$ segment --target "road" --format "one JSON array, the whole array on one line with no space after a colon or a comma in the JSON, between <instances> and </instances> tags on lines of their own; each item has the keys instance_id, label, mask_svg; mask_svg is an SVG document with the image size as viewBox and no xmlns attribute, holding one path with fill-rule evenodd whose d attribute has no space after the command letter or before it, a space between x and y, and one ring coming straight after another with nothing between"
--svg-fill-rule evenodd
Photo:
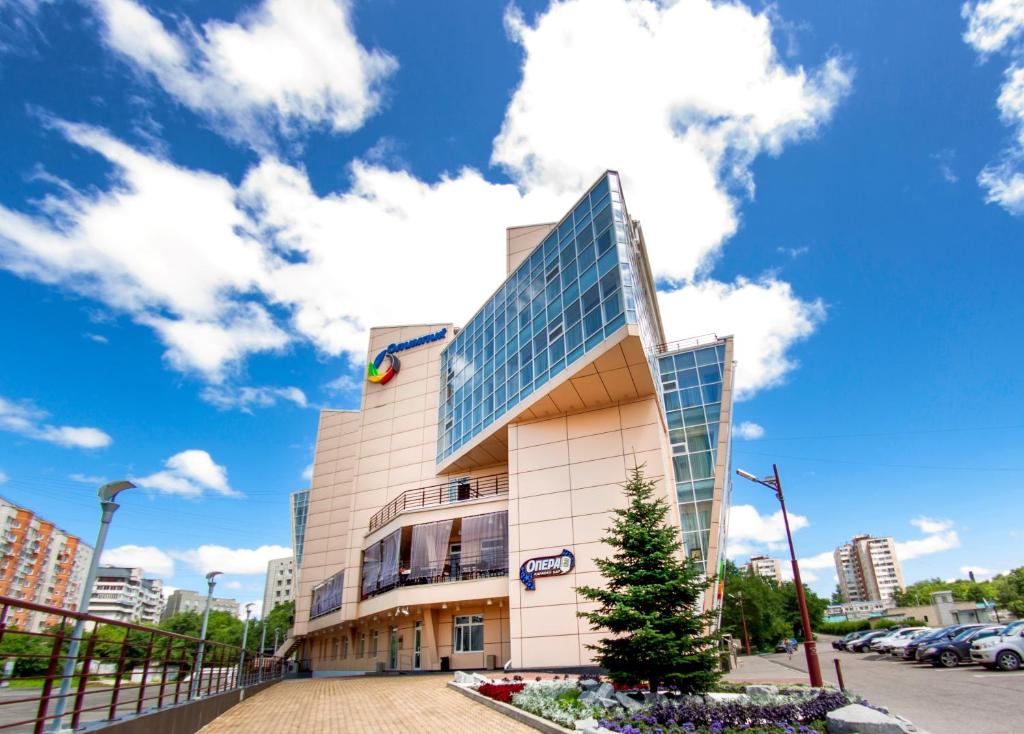
<instances>
[{"instance_id":1,"label":"road","mask_svg":"<svg viewBox=\"0 0 1024 734\"><path fill-rule=\"evenodd\" d=\"M874 654L857 654L833 651L829 640L821 640L818 647L823 676L827 682L838 683L833 660L840 659L846 686L870 702L882 706L909 719L919 728L931 734L963 734L967 732L990 734L1020 734L1024 729L1020 705L1024 698L1024 672L1006 673L986 670L975 665L967 665L952 669L935 668L931 666L904 662L896 658ZM806 672L806 661L802 647L789 661L786 654L772 654L763 657L790 668Z\"/></svg>"}]
</instances>

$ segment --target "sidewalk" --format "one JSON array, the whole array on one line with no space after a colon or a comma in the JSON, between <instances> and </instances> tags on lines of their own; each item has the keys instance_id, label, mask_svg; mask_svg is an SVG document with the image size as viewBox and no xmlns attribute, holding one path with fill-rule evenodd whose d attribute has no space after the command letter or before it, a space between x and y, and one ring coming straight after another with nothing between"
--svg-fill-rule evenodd
<instances>
[{"instance_id":1,"label":"sidewalk","mask_svg":"<svg viewBox=\"0 0 1024 734\"><path fill-rule=\"evenodd\" d=\"M737 668L723 676L723 680L734 683L783 684L796 684L807 683L807 676L803 672L758 655L738 657L738 663Z\"/></svg>"}]
</instances>

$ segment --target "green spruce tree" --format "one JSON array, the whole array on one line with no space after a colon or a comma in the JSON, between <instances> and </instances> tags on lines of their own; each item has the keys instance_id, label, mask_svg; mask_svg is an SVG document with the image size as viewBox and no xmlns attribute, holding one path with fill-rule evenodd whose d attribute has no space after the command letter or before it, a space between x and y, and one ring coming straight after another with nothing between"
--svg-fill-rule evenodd
<instances>
[{"instance_id":1,"label":"green spruce tree","mask_svg":"<svg viewBox=\"0 0 1024 734\"><path fill-rule=\"evenodd\" d=\"M717 650L718 634L709 632L711 617L697 608L701 592L710 586L696 562L683 558L678 529L666 522L669 509L664 499L655 496L655 483L644 478L643 467L635 467L624 487L629 506L615 511L616 517L604 540L616 550L611 559L595 559L607 583L604 587L580 587L576 590L583 598L600 603L597 611L577 613L596 627L614 634L588 647L596 652L596 661L607 670L613 681L630 685L646 681L653 692L661 685L675 685L686 693L707 691L718 679Z\"/></svg>"}]
</instances>

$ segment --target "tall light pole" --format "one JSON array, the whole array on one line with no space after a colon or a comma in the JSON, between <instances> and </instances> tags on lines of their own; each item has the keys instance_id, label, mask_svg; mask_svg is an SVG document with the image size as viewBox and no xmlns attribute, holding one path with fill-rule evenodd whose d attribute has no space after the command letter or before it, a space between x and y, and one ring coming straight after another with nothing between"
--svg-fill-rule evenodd
<instances>
[{"instance_id":1,"label":"tall light pole","mask_svg":"<svg viewBox=\"0 0 1024 734\"><path fill-rule=\"evenodd\" d=\"M218 571L213 571L206 574L206 578L208 585L208 593L202 622L200 638L197 655L196 668L193 672L190 698L194 698L197 694L200 686L201 686L202 666L209 615L214 587L216 583L215 578L223 573ZM199 675L198 681L196 675L197 671Z\"/></svg>"},{"instance_id":2,"label":"tall light pole","mask_svg":"<svg viewBox=\"0 0 1024 734\"><path fill-rule=\"evenodd\" d=\"M246 614L243 632L243 635L238 670L238 679L237 683L238 687L242 687L242 674L245 656L247 639L247 634L250 616L254 604L250 602L245 607Z\"/></svg>"},{"instance_id":3,"label":"tall light pole","mask_svg":"<svg viewBox=\"0 0 1024 734\"><path fill-rule=\"evenodd\" d=\"M261 626L260 651L261 656L265 654L266 623L266 613L262 611L263 617Z\"/></svg>"},{"instance_id":4,"label":"tall light pole","mask_svg":"<svg viewBox=\"0 0 1024 734\"><path fill-rule=\"evenodd\" d=\"M748 630L745 617L742 592L737 592L737 595L729 595L733 598L737 599L739 603L740 614L744 641L746 655L750 656L752 654L749 639Z\"/></svg>"},{"instance_id":5,"label":"tall light pole","mask_svg":"<svg viewBox=\"0 0 1024 734\"><path fill-rule=\"evenodd\" d=\"M797 559L795 553L782 487L777 465L773 464L773 476L761 480L748 472L737 470L737 475L773 490L781 506L789 548L798 604L800 609L801 619L803 629L805 654L807 661L810 684L815 687L823 687L823 682L816 647L811 628L810 619Z\"/></svg>"},{"instance_id":6,"label":"tall light pole","mask_svg":"<svg viewBox=\"0 0 1024 734\"><path fill-rule=\"evenodd\" d=\"M82 600L79 611L88 611L89 604L108 530L114 514L119 507L115 500L119 493L137 486L129 481L123 480L104 484L97 492L101 508L101 520L96 542L82 594ZM62 728L62 719L68 700L80 645L84 630L85 620L78 619L75 623L63 667L60 690L56 702L50 730L56 732Z\"/></svg>"}]
</instances>

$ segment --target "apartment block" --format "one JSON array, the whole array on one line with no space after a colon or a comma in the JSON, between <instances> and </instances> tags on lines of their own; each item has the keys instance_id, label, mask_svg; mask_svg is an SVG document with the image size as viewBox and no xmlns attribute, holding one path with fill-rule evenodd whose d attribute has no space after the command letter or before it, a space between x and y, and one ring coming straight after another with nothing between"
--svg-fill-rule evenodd
<instances>
[{"instance_id":1,"label":"apartment block","mask_svg":"<svg viewBox=\"0 0 1024 734\"><path fill-rule=\"evenodd\" d=\"M890 537L879 538L868 535L857 535L848 543L834 550L834 558L840 589L844 602L861 602L878 601L891 606L896 592L905 589L901 567L896 551L895 541Z\"/></svg>"},{"instance_id":2,"label":"apartment block","mask_svg":"<svg viewBox=\"0 0 1024 734\"><path fill-rule=\"evenodd\" d=\"M162 579L144 578L143 568L99 567L88 608L89 613L113 620L136 623L155 624L160 621L164 605Z\"/></svg>"},{"instance_id":3,"label":"apartment block","mask_svg":"<svg viewBox=\"0 0 1024 734\"><path fill-rule=\"evenodd\" d=\"M294 633L280 653L295 645L316 676L382 670L437 670L463 668L571 668L593 663L588 644L603 636L576 615L594 606L577 595L574 588L603 582L595 561L613 552L603 541L614 510L626 505L622 487L634 466L641 466L670 506L684 552L709 578L719 574L724 559L729 498L733 363L731 338L711 335L666 344L642 229L628 214L618 175L609 170L557 222L509 228L505 233L507 277L464 326L440 322L370 328L366 380L359 409L321 411L297 587ZM720 586L711 586L700 603L708 611L721 607Z\"/></svg>"},{"instance_id":4,"label":"apartment block","mask_svg":"<svg viewBox=\"0 0 1024 734\"><path fill-rule=\"evenodd\" d=\"M294 561L292 557L278 558L268 562L262 611L262 616L268 614L274 607L293 600L293 589Z\"/></svg>"},{"instance_id":5,"label":"apartment block","mask_svg":"<svg viewBox=\"0 0 1024 734\"><path fill-rule=\"evenodd\" d=\"M27 509L0 497L0 594L32 602L78 611L82 601L83 587L92 557L93 548L76 536L69 534ZM5 623L24 630L38 631L59 621L59 617L22 609L12 609Z\"/></svg>"},{"instance_id":6,"label":"apartment block","mask_svg":"<svg viewBox=\"0 0 1024 734\"><path fill-rule=\"evenodd\" d=\"M206 595L194 591L177 589L167 597L161 617L162 621L180 613L189 612L203 613L206 607ZM222 611L227 612L235 616L239 616L239 603L236 599L212 597L210 607L212 611Z\"/></svg>"},{"instance_id":7,"label":"apartment block","mask_svg":"<svg viewBox=\"0 0 1024 734\"><path fill-rule=\"evenodd\" d=\"M745 566L746 573L752 576L756 575L768 579L773 580L778 583L782 583L782 571L781 560L765 556L752 556Z\"/></svg>"}]
</instances>

